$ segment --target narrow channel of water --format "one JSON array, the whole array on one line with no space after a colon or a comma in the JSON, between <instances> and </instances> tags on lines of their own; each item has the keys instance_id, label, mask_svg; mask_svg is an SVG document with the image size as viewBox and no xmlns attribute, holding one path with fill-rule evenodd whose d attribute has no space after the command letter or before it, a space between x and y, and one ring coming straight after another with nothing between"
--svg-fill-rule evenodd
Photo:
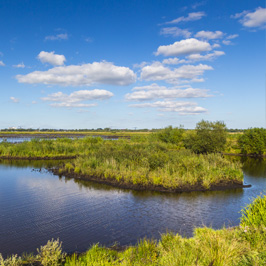
<instances>
[{"instance_id":1,"label":"narrow channel of water","mask_svg":"<svg viewBox=\"0 0 266 266\"><path fill-rule=\"evenodd\" d=\"M19 143L27 141L31 141L32 139L51 139L53 140L59 138L69 138L73 139L80 138L84 138L87 136L66 136L50 137L46 135L47 136L38 137L40 136L34 136L14 137L0 137L0 143L2 142L15 143ZM116 140L120 137L111 136L99 135L94 135L90 137L100 137L104 139L105 140Z\"/></svg>"},{"instance_id":2,"label":"narrow channel of water","mask_svg":"<svg viewBox=\"0 0 266 266\"><path fill-rule=\"evenodd\" d=\"M176 194L166 194L151 192L140 192L117 189L111 187L90 182L71 180L53 175L42 168L46 166L50 167L57 162L0 161L0 252L5 256L13 253L36 252L36 248L44 244L50 239L59 237L63 244L64 250L68 252L78 251L82 252L89 248L91 244L98 243L109 246L116 242L122 245L136 244L143 237L160 239L160 234L170 231L187 236L192 236L194 227L206 225L215 228L220 228L224 226L234 226L239 224L240 210L255 197L264 191L266 187L266 160L249 159L244 163L245 182L252 184L251 188L214 192L199 192Z\"/></svg>"}]
</instances>

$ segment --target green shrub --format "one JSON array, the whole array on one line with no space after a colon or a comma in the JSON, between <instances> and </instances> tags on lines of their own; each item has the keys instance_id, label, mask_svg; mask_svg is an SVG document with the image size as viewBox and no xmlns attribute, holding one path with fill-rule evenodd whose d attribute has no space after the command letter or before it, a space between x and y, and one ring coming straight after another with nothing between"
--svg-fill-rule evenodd
<instances>
[{"instance_id":1,"label":"green shrub","mask_svg":"<svg viewBox=\"0 0 266 266\"><path fill-rule=\"evenodd\" d=\"M223 151L225 147L226 143L226 138L227 134L226 129L226 125L220 121L212 122L201 120L196 126L195 132L188 134L184 140L184 146L189 149L198 154L218 153Z\"/></svg>"},{"instance_id":2,"label":"green shrub","mask_svg":"<svg viewBox=\"0 0 266 266\"><path fill-rule=\"evenodd\" d=\"M49 240L45 246L41 246L40 249L37 249L38 255L37 254L37 259L40 261L43 266L60 266L65 257L65 255L66 254L62 253L62 244L63 243L59 242L59 239L55 240L52 239L51 241Z\"/></svg>"},{"instance_id":3,"label":"green shrub","mask_svg":"<svg viewBox=\"0 0 266 266\"><path fill-rule=\"evenodd\" d=\"M261 155L265 152L266 148L266 129L262 128L251 128L246 130L245 130L243 134L239 136L238 141L239 148L241 149L241 153L246 154L250 154Z\"/></svg>"},{"instance_id":4,"label":"green shrub","mask_svg":"<svg viewBox=\"0 0 266 266\"><path fill-rule=\"evenodd\" d=\"M171 126L169 126L157 132L152 134L150 137L166 143L177 144L175 145L180 145L183 139L184 130L182 126L174 128Z\"/></svg>"}]
</instances>

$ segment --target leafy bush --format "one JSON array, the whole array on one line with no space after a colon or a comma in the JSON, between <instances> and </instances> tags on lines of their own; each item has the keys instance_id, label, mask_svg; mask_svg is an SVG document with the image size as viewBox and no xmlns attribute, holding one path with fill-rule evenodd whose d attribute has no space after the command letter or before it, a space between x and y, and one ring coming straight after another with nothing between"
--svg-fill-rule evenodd
<instances>
[{"instance_id":1,"label":"leafy bush","mask_svg":"<svg viewBox=\"0 0 266 266\"><path fill-rule=\"evenodd\" d=\"M52 239L51 241L49 240L45 246L41 246L40 249L37 249L38 253L37 257L43 266L60 266L65 257L65 255L66 254L62 253L62 242L59 242L59 239L55 240Z\"/></svg>"},{"instance_id":2,"label":"leafy bush","mask_svg":"<svg viewBox=\"0 0 266 266\"><path fill-rule=\"evenodd\" d=\"M266 129L262 128L251 128L246 130L245 130L243 134L239 136L238 140L238 144L243 154L252 154L261 155L265 152L266 148Z\"/></svg>"},{"instance_id":3,"label":"leafy bush","mask_svg":"<svg viewBox=\"0 0 266 266\"><path fill-rule=\"evenodd\" d=\"M184 140L184 146L189 149L198 154L204 154L221 152L224 150L226 143L226 138L227 134L226 129L226 125L222 122L220 121L212 122L201 120L196 126L195 133L193 132L189 134L187 134L186 138Z\"/></svg>"}]
</instances>

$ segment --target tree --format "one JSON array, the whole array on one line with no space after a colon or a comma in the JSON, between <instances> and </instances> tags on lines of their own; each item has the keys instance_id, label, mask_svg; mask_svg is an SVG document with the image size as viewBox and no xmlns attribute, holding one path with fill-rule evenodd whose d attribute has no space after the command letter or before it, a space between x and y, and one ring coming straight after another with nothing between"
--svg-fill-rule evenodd
<instances>
[{"instance_id":1,"label":"tree","mask_svg":"<svg viewBox=\"0 0 266 266\"><path fill-rule=\"evenodd\" d=\"M173 128L172 126L169 126L155 133L154 134L155 138L156 138L161 141L167 143L177 144L178 145L183 140L183 136L184 130L182 126Z\"/></svg>"},{"instance_id":2,"label":"tree","mask_svg":"<svg viewBox=\"0 0 266 266\"><path fill-rule=\"evenodd\" d=\"M250 154L261 155L265 152L266 148L266 129L262 128L251 128L246 130L245 130L243 134L239 136L238 141L239 148L241 149L241 153L246 154Z\"/></svg>"},{"instance_id":3,"label":"tree","mask_svg":"<svg viewBox=\"0 0 266 266\"><path fill-rule=\"evenodd\" d=\"M226 131L226 125L221 121L212 122L203 120L197 123L195 131L187 135L187 136L184 140L184 144L186 148L190 149L194 152L200 154L198 153L204 154L222 152L225 148L227 132Z\"/></svg>"}]
</instances>

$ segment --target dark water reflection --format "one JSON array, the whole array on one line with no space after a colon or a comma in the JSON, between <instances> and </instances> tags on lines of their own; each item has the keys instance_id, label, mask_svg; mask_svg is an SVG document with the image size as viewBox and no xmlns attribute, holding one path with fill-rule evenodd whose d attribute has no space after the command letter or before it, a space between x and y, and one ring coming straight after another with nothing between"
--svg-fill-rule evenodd
<instances>
[{"instance_id":1,"label":"dark water reflection","mask_svg":"<svg viewBox=\"0 0 266 266\"><path fill-rule=\"evenodd\" d=\"M146 237L159 239L161 234L170 231L187 236L192 236L194 227L204 225L219 228L226 226L233 226L239 223L240 211L252 198L260 194L266 188L266 160L249 159L244 162L245 183L253 184L251 188L214 192L199 192L176 194L165 194L153 192L141 192L117 189L107 186L91 182L86 182L55 176L48 172L43 167L51 167L59 162L49 161L0 161L0 252L5 256L12 253L35 252L37 247L46 243L49 239L59 237L63 244L64 250L69 252L78 251L85 251L91 244L99 242L104 245L111 245L115 242L125 245L134 244L141 238Z\"/></svg>"}]
</instances>

